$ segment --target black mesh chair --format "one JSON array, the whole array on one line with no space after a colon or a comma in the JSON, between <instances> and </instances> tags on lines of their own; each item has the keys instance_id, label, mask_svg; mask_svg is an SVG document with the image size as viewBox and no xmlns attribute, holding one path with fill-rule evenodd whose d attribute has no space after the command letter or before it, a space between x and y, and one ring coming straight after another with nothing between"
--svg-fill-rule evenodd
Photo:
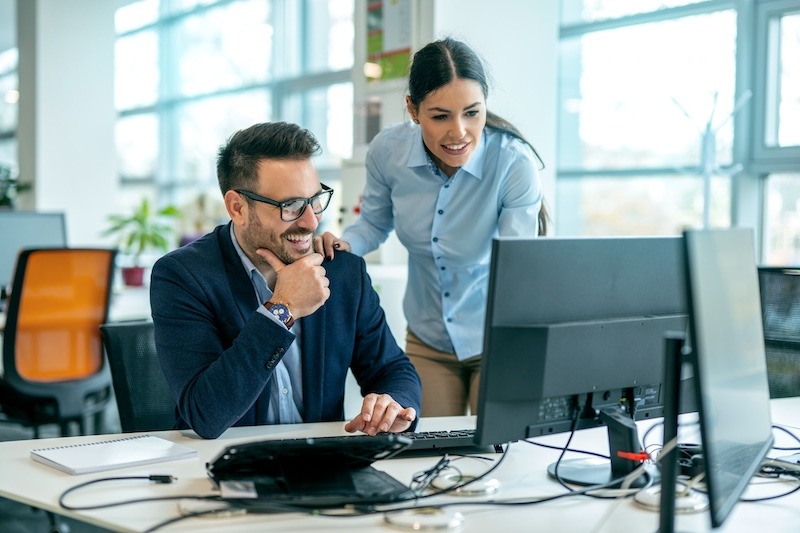
<instances>
[{"instance_id":1,"label":"black mesh chair","mask_svg":"<svg viewBox=\"0 0 800 533\"><path fill-rule=\"evenodd\" d=\"M62 436L69 436L76 424L80 435L104 432L103 414L111 396L112 383L104 356L99 326L107 319L117 249L59 248L32 248L19 251L13 277L12 290L8 297L2 343L3 372L0 378L0 420L33 428L35 438L40 437L40 426L58 423Z\"/></svg>"},{"instance_id":2,"label":"black mesh chair","mask_svg":"<svg viewBox=\"0 0 800 533\"><path fill-rule=\"evenodd\" d=\"M758 271L770 392L771 398L795 397L800 395L800 267L771 267L761 266Z\"/></svg>"},{"instance_id":3,"label":"black mesh chair","mask_svg":"<svg viewBox=\"0 0 800 533\"><path fill-rule=\"evenodd\" d=\"M104 323L100 328L112 376L112 381L118 408L122 432L152 431L172 429L177 421L176 406L158 361L154 338L154 327L151 321Z\"/></svg>"}]
</instances>

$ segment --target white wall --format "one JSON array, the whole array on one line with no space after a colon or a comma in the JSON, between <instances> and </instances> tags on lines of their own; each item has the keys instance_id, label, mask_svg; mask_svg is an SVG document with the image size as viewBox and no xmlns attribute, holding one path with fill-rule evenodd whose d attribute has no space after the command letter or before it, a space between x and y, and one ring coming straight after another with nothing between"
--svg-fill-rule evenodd
<instances>
[{"instance_id":1,"label":"white wall","mask_svg":"<svg viewBox=\"0 0 800 533\"><path fill-rule=\"evenodd\" d=\"M494 84L487 103L488 108L514 124L536 148L546 165L542 174L547 202L551 209L554 205L556 154L557 86L558 2L551 0L510 0L496 1L476 0L436 0L433 9L433 39L449 36L464 41L474 48L484 60Z\"/></svg>"},{"instance_id":2,"label":"white wall","mask_svg":"<svg viewBox=\"0 0 800 533\"><path fill-rule=\"evenodd\" d=\"M21 180L35 182L33 192L20 201L20 208L66 212L68 239L71 246L98 245L106 241L98 235L106 225L106 215L117 210L115 199L118 189L114 135L116 115L114 107L114 14L117 3L107 0L18 0L17 9L19 52L19 167Z\"/></svg>"}]
</instances>

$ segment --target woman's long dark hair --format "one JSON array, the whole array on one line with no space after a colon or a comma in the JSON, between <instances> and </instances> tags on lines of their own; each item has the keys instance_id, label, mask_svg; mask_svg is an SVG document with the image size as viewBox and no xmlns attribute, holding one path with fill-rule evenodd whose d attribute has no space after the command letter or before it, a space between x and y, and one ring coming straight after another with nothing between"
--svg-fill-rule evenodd
<instances>
[{"instance_id":1,"label":"woman's long dark hair","mask_svg":"<svg viewBox=\"0 0 800 533\"><path fill-rule=\"evenodd\" d=\"M488 99L489 85L483 64L478 55L467 44L451 38L446 38L428 44L415 53L411 65L408 84L410 101L414 107L418 108L419 104L432 92L456 79L470 79L480 84L484 97ZM530 148L543 169L544 163L534 147L515 126L505 119L487 110L486 127L506 133L518 139ZM549 215L543 199L538 218L539 236L546 235Z\"/></svg>"}]
</instances>

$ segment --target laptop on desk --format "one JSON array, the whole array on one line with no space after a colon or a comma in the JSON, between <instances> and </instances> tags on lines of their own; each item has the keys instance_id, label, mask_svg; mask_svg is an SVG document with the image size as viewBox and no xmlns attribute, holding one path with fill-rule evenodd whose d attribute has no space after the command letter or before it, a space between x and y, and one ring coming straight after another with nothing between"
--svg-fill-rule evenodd
<instances>
[{"instance_id":1,"label":"laptop on desk","mask_svg":"<svg viewBox=\"0 0 800 533\"><path fill-rule=\"evenodd\" d=\"M370 465L375 461L390 458L411 445L410 439L394 434L374 436L363 435L258 441L229 446L206 465L207 473L220 490L221 497L233 506L244 508L249 512L284 512L301 509L341 508L347 506L386 504L406 500L414 496L412 491L398 480Z\"/></svg>"}]
</instances>

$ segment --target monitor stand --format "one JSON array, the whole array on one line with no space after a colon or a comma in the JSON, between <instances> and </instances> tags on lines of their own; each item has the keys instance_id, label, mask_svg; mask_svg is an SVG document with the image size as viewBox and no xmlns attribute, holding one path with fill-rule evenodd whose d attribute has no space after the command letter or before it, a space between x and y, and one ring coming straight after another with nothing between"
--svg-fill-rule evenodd
<instances>
[{"instance_id":1,"label":"monitor stand","mask_svg":"<svg viewBox=\"0 0 800 533\"><path fill-rule=\"evenodd\" d=\"M627 454L636 454L641 452L637 428L632 418L615 409L600 409L599 417L607 426L609 442L610 460L597 458L577 459L572 459L550 464L547 470L550 477L569 483L583 486L604 485L609 484L615 480L620 480L607 488L618 488L622 483L622 479L640 466L641 461L634 458L628 458L620 456ZM638 476L628 487L633 488L640 488L646 486L651 480L646 476ZM648 471L649 477L654 474Z\"/></svg>"},{"instance_id":2,"label":"monitor stand","mask_svg":"<svg viewBox=\"0 0 800 533\"><path fill-rule=\"evenodd\" d=\"M669 452L660 454L658 458L661 478L660 486L652 487L635 494L634 501L647 510L659 512L659 524L658 533L675 533L675 515L705 511L708 507L708 498L703 494L680 485L677 482L678 469L677 458L678 447L676 446ZM681 371L684 361L684 334L679 332L668 332L665 336L665 368L663 385L664 403L664 418L663 441L664 445L677 438L678 430L678 420L681 402ZM673 487L673 490L663 490L663 487Z\"/></svg>"}]
</instances>

